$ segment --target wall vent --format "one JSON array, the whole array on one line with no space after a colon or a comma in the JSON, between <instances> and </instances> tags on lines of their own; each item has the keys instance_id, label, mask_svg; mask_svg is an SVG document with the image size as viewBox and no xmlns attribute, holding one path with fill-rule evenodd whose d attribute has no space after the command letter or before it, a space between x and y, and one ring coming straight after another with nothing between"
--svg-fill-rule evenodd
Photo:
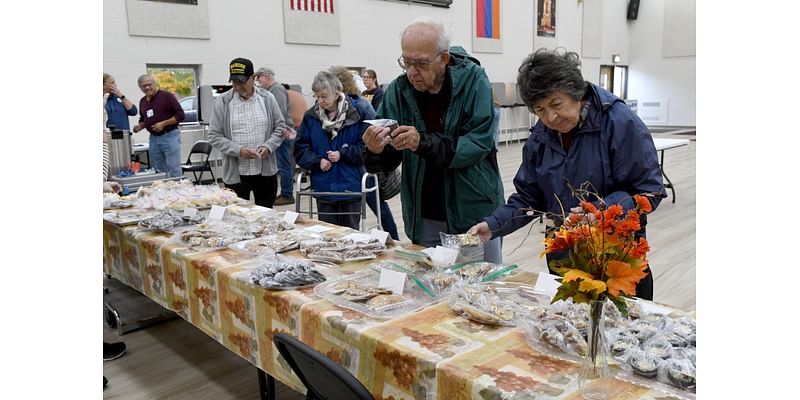
<instances>
[{"instance_id":1,"label":"wall vent","mask_svg":"<svg viewBox=\"0 0 800 400\"><path fill-rule=\"evenodd\" d=\"M638 107L638 115L647 125L654 124L654 125L661 124L666 124L667 122L668 100L664 99L659 100L644 100L639 102Z\"/></svg>"}]
</instances>

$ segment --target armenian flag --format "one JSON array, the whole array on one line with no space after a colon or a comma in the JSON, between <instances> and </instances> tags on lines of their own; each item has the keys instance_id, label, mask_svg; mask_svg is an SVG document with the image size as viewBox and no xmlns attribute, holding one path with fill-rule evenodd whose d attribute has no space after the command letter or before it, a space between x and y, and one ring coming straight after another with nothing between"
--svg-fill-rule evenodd
<instances>
[{"instance_id":1,"label":"armenian flag","mask_svg":"<svg viewBox=\"0 0 800 400\"><path fill-rule=\"evenodd\" d=\"M500 38L500 0L476 0L477 35L478 37L498 39Z\"/></svg>"}]
</instances>

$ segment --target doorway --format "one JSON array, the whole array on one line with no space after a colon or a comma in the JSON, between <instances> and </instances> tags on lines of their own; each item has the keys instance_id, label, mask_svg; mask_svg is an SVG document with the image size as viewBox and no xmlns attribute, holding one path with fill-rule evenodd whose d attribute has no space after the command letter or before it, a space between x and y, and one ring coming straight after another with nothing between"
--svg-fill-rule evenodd
<instances>
[{"instance_id":1,"label":"doorway","mask_svg":"<svg viewBox=\"0 0 800 400\"><path fill-rule=\"evenodd\" d=\"M622 99L627 99L627 87L628 67L623 65L600 65L600 73L599 86L611 92Z\"/></svg>"}]
</instances>

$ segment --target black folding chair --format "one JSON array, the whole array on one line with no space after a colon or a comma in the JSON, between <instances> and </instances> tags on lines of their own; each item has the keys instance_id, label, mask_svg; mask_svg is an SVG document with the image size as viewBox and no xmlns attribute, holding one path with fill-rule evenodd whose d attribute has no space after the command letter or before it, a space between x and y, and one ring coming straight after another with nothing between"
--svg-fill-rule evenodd
<instances>
[{"instance_id":1,"label":"black folding chair","mask_svg":"<svg viewBox=\"0 0 800 400\"><path fill-rule=\"evenodd\" d=\"M370 393L350 372L327 357L292 336L282 333L276 333L273 340L280 353L307 389L306 400L375 400Z\"/></svg>"},{"instance_id":2,"label":"black folding chair","mask_svg":"<svg viewBox=\"0 0 800 400\"><path fill-rule=\"evenodd\" d=\"M209 171L212 176L213 182L216 183L216 179L210 164L209 159L212 149L212 145L207 140L198 140L193 145L189 155L185 164L181 166L183 172L192 172L193 174L195 184L199 184L202 180L203 175L205 171ZM192 157L195 153L201 155L200 165L194 165L192 162ZM199 180L197 173L200 173Z\"/></svg>"}]
</instances>

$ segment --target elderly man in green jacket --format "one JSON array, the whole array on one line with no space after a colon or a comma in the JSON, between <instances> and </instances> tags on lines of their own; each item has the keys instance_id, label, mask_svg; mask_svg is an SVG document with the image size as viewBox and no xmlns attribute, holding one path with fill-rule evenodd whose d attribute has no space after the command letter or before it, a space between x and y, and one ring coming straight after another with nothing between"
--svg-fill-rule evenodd
<instances>
[{"instance_id":1,"label":"elderly man in green jacket","mask_svg":"<svg viewBox=\"0 0 800 400\"><path fill-rule=\"evenodd\" d=\"M405 28L401 40L402 55L397 62L406 71L386 88L384 99L377 111L377 117L396 120L399 126L392 130L371 125L364 134L366 169L371 172L391 171L402 162L401 200L406 234L414 243L430 247L440 244L439 232L464 233L474 224L503 203L503 188L498 167L492 129L494 117L490 83L478 60L472 57L460 46L449 47L450 36L439 22L426 17L414 21ZM493 240L484 244L484 260L501 263L501 241Z\"/></svg>"}]
</instances>

